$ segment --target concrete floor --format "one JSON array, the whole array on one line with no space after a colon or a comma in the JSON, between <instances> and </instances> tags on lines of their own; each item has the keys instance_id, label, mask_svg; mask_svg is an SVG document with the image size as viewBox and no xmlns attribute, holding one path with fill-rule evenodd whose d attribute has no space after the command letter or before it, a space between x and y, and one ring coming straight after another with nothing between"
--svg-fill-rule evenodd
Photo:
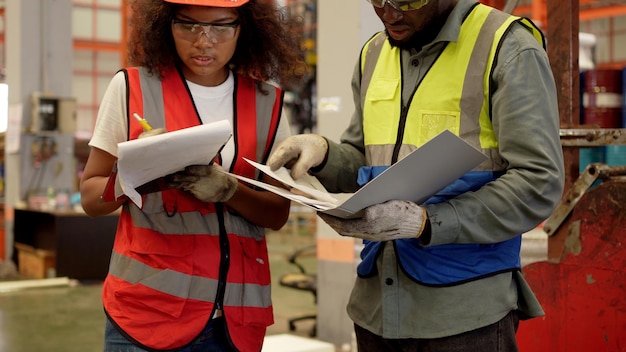
<instances>
[{"instance_id":1,"label":"concrete floor","mask_svg":"<svg viewBox=\"0 0 626 352\"><path fill-rule=\"evenodd\" d=\"M102 351L104 328L104 316L101 303L101 282L81 283L72 287L39 288L0 293L0 352L81 352ZM288 333L308 337L313 325L313 321L303 321L298 324L295 332L289 332L287 318L316 311L312 293L281 287L278 283L279 277L285 273L297 271L295 267L287 262L286 257L297 248L314 243L313 235L295 237L291 234L272 233L267 237L270 253L270 264L274 283L272 291L275 319L275 324L269 327L268 335ZM316 266L316 258L304 258L303 263L308 270L314 271Z\"/></svg>"}]
</instances>

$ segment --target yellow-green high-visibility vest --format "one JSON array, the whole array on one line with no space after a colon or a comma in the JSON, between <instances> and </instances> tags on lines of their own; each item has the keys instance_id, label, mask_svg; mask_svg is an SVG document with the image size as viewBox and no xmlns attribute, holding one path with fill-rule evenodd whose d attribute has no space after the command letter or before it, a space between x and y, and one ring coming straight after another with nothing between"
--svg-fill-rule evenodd
<instances>
[{"instance_id":1,"label":"yellow-green high-visibility vest","mask_svg":"<svg viewBox=\"0 0 626 352\"><path fill-rule=\"evenodd\" d=\"M420 83L407 106L402 103L402 79L400 49L390 45L384 33L379 33L364 45L361 55L361 89L364 139L367 163L372 167L391 165L446 129L456 134L488 155L489 159L426 202L436 203L475 189L496 178L507 167L498 151L498 142L492 126L490 108L490 79L502 38L515 21L527 27L540 43L544 44L543 35L529 20L512 16L478 3L472 9L462 24L458 41L448 43ZM473 244L450 244L428 247L421 246L418 239L394 240L399 263L407 275L417 282L431 286L446 286L458 284L503 272L517 270L521 265L519 257L521 239L521 234L507 241L489 245ZM362 278L373 275L381 243L366 241L356 273Z\"/></svg>"}]
</instances>

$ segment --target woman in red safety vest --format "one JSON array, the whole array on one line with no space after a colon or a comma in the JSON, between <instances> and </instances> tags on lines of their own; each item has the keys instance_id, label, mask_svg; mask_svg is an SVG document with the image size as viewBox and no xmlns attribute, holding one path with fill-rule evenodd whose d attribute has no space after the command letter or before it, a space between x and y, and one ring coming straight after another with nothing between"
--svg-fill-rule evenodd
<instances>
[{"instance_id":1,"label":"woman in red safety vest","mask_svg":"<svg viewBox=\"0 0 626 352\"><path fill-rule=\"evenodd\" d=\"M267 326L273 324L268 253L265 238L265 228L278 229L285 224L289 211L289 201L272 193L258 190L223 171L278 185L275 181L255 170L244 158L264 163L275 145L290 135L289 123L282 112L283 90L277 86L297 83L306 67L294 37L272 2L252 0L133 0L129 60L133 66L120 70L112 79L102 100L90 145L91 150L80 184L82 206L90 217L102 216L121 209L109 270L103 286L103 301L106 317L104 351L260 351ZM118 158L118 143L225 120L232 126L232 136L210 165L189 165L184 169L135 188L141 195L141 203L122 196L109 200L103 194Z\"/></svg>"}]
</instances>

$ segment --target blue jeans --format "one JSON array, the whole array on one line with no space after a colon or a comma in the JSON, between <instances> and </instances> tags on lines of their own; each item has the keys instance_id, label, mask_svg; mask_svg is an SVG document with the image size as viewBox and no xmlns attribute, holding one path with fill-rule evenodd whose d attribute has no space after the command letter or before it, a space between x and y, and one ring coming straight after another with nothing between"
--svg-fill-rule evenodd
<instances>
[{"instance_id":1,"label":"blue jeans","mask_svg":"<svg viewBox=\"0 0 626 352\"><path fill-rule=\"evenodd\" d=\"M465 352L469 351L492 352L517 352L518 350L515 336L519 322L519 318L516 312L512 311L501 320L491 325L461 334L452 336L434 339L386 339L376 335L361 327L355 324L355 330L359 352L377 352L381 351L396 352Z\"/></svg>"},{"instance_id":2,"label":"blue jeans","mask_svg":"<svg viewBox=\"0 0 626 352\"><path fill-rule=\"evenodd\" d=\"M230 352L234 351L230 346L226 335L224 317L212 319L206 326L197 338L193 340L190 344L182 348L169 351L182 352ZM134 344L130 341L115 328L108 318L105 327L104 347L103 352L144 352L153 351L144 349Z\"/></svg>"}]
</instances>

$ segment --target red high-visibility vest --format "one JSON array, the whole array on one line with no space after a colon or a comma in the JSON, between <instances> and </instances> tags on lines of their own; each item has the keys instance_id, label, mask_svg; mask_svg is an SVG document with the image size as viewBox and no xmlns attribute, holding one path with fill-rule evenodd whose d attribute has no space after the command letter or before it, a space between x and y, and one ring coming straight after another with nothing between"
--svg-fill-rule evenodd
<instances>
[{"instance_id":1,"label":"red high-visibility vest","mask_svg":"<svg viewBox=\"0 0 626 352\"><path fill-rule=\"evenodd\" d=\"M193 341L204 328L217 307L216 302L221 304L231 342L239 351L260 352L267 325L274 323L271 300L269 263L264 229L250 223L242 217L219 204L201 202L188 193L177 190L167 189L143 195L143 204L141 209L130 201L123 206L118 226L108 275L104 282L103 300L106 313L116 327L136 343L151 349L166 350L182 347ZM258 172L241 158L265 162L275 138L282 106L282 92L279 88L237 75L235 82L233 138L236 146L235 159L229 171L251 178L258 178ZM138 113L156 127L163 126L169 131L190 127L201 123L187 86L181 74L175 69L165 72L162 79L150 75L142 68L124 69L127 78L129 139L136 139L143 129L131 114Z\"/></svg>"}]
</instances>

